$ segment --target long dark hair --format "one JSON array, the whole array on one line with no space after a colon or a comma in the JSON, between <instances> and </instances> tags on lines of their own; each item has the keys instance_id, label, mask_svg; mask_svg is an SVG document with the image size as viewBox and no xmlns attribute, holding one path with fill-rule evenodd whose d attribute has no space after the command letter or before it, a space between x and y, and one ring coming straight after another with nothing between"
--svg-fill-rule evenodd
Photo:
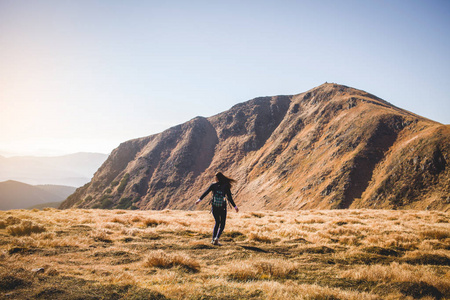
<instances>
[{"instance_id":1,"label":"long dark hair","mask_svg":"<svg viewBox=\"0 0 450 300\"><path fill-rule=\"evenodd\" d=\"M224 175L220 172L217 172L215 176L217 180L220 184L227 184L230 188L235 181L235 180Z\"/></svg>"}]
</instances>

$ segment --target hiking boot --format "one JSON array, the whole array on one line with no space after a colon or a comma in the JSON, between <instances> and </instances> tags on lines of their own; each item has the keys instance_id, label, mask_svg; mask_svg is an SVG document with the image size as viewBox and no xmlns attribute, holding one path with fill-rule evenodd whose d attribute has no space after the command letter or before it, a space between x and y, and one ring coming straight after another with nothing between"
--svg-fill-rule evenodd
<instances>
[{"instance_id":1,"label":"hiking boot","mask_svg":"<svg viewBox=\"0 0 450 300\"><path fill-rule=\"evenodd\" d=\"M214 241L214 245L222 246L220 245L222 244L220 244L218 239L216 238Z\"/></svg>"}]
</instances>

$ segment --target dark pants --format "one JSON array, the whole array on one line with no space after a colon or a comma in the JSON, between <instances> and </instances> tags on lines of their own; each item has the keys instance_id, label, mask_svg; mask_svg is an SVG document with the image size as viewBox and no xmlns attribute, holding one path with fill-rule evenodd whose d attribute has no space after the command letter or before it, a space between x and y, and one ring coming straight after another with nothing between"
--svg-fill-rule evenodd
<instances>
[{"instance_id":1,"label":"dark pants","mask_svg":"<svg viewBox=\"0 0 450 300\"><path fill-rule=\"evenodd\" d=\"M226 207L217 207L213 206L212 211L215 221L214 231L213 232L213 239L216 238L218 239L222 233L224 229L226 221L227 210Z\"/></svg>"}]
</instances>

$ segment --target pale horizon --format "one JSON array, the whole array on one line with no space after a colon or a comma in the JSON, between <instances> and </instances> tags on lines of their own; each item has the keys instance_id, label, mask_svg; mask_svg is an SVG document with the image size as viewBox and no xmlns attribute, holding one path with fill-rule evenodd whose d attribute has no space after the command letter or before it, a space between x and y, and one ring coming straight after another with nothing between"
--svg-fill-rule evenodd
<instances>
[{"instance_id":1,"label":"pale horizon","mask_svg":"<svg viewBox=\"0 0 450 300\"><path fill-rule=\"evenodd\" d=\"M208 1L173 1L169 2L143 1L114 1L0 0L0 152L1 156L20 156L24 155L51 156L82 152L109 153L125 141L154 134L198 116L209 117L255 97L298 94L327 82L334 82L367 91L399 107L443 124L450 124L450 97L447 90L450 85L450 7L449 1L245 1L212 2Z\"/></svg>"}]
</instances>

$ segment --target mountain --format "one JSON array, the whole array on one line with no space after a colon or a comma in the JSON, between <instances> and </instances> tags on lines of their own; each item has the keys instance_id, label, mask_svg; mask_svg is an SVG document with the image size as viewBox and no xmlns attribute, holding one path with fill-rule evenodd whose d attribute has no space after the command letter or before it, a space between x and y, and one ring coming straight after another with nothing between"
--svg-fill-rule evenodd
<instances>
[{"instance_id":1,"label":"mountain","mask_svg":"<svg viewBox=\"0 0 450 300\"><path fill-rule=\"evenodd\" d=\"M448 165L450 158L450 125L443 125L399 108L369 93L341 85L327 83L300 94L289 96L261 97L234 106L229 110L208 118L198 117L158 134L125 142L115 149L90 182L80 188L62 204L61 208L77 207L149 209L192 209L195 201L214 179L214 174L219 171L238 180L232 190L237 204L243 209L337 209L354 208L427 209L450 210L450 169ZM201 205L205 208L209 205L206 199Z\"/></svg>"},{"instance_id":2,"label":"mountain","mask_svg":"<svg viewBox=\"0 0 450 300\"><path fill-rule=\"evenodd\" d=\"M41 190L46 191L54 195L60 199L62 199L60 201L64 200L69 196L75 192L76 188L76 187L69 186L53 185L36 185L35 187L40 189Z\"/></svg>"},{"instance_id":3,"label":"mountain","mask_svg":"<svg viewBox=\"0 0 450 300\"><path fill-rule=\"evenodd\" d=\"M63 156L51 157L34 157L30 156L5 158L0 156L0 181L13 180L35 185L40 184L50 184L74 186L82 186L90 180L95 172L107 158L107 154L93 153L78 153Z\"/></svg>"},{"instance_id":4,"label":"mountain","mask_svg":"<svg viewBox=\"0 0 450 300\"><path fill-rule=\"evenodd\" d=\"M20 209L29 208L36 205L49 203L50 202L62 202L77 189L74 187L49 185L39 186L34 186L19 182L10 180L11 181L0 182L0 210Z\"/></svg>"},{"instance_id":5,"label":"mountain","mask_svg":"<svg viewBox=\"0 0 450 300\"><path fill-rule=\"evenodd\" d=\"M41 204L33 205L33 206L26 208L29 209L41 209L39 210L46 208L54 208L58 209L61 204L64 201L60 201L56 202L48 202Z\"/></svg>"}]
</instances>

